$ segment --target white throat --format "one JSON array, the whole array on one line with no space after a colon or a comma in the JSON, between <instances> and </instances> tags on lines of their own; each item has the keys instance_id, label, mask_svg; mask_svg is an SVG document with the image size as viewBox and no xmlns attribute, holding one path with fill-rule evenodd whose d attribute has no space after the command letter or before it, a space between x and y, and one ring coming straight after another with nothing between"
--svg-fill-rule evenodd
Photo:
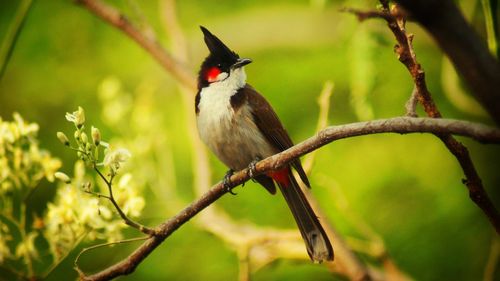
<instances>
[{"instance_id":1,"label":"white throat","mask_svg":"<svg viewBox=\"0 0 500 281\"><path fill-rule=\"evenodd\" d=\"M225 73L218 74L219 76L224 75L228 77L222 76L222 80L210 84L200 91L200 101L198 105L199 112L200 115L198 119L209 120L216 118L230 118L233 111L230 102L231 96L235 94L240 89L244 87L246 83L246 75L243 67L231 71L229 76Z\"/></svg>"}]
</instances>

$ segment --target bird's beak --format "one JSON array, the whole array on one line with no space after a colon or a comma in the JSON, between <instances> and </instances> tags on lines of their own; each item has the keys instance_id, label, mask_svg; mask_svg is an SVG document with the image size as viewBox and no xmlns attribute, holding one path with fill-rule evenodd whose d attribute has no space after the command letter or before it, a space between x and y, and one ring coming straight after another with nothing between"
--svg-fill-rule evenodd
<instances>
[{"instance_id":1,"label":"bird's beak","mask_svg":"<svg viewBox=\"0 0 500 281\"><path fill-rule=\"evenodd\" d=\"M231 69L236 69L244 66L252 62L252 60L247 58L240 58L242 59L238 59L236 63L234 63L231 67Z\"/></svg>"}]
</instances>

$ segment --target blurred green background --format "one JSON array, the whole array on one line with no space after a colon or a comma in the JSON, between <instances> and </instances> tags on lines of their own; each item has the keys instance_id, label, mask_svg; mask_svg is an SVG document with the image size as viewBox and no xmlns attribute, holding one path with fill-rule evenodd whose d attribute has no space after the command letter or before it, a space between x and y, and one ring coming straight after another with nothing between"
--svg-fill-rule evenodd
<instances>
[{"instance_id":1,"label":"blurred green background","mask_svg":"<svg viewBox=\"0 0 500 281\"><path fill-rule=\"evenodd\" d=\"M98 126L107 139L136 140L130 150L141 150L141 137L164 136L168 158L170 171L152 170L165 160L147 152L141 156L140 170L132 171L139 178L169 172L170 184L175 184L184 203L194 200L191 152L186 122L188 114L194 114L194 106L186 112L177 83L137 44L72 1L33 1L0 83L0 117L10 120L13 112L19 112L26 120L40 124L40 145L65 162L62 170L71 172L74 154L61 146L55 136L57 131L70 130L63 114L76 110L79 105L85 108L89 122ZM188 45L189 65L194 75L207 52L198 25L204 25L242 56L252 58L254 62L246 67L248 82L265 95L277 112L296 143L314 134L318 112L317 98L325 82L332 81L335 87L330 103L329 123L333 125L403 115L405 104L413 88L410 76L393 53L394 39L383 21L373 19L360 24L353 15L339 12L340 7L376 8L378 1L274 1L247 1L239 0L209 1L182 0L177 2L177 15ZM498 237L481 211L472 203L461 181L463 174L456 160L435 136L423 134L408 135L374 135L337 141L319 150L310 176L315 196L335 227L346 237L360 236L336 201L340 191L347 200L350 212L366 221L384 240L389 254L403 271L417 280L482 280L493 239ZM238 276L238 258L234 250L213 235L187 223L140 265L135 273L119 280L236 280ZM444 117L494 124L476 105L467 99L468 95L432 39L416 25L408 24L408 31L414 34L415 53L427 74L428 86ZM224 196L219 203L233 218L271 227L296 227L281 196L272 197L254 183L248 183L245 187L235 189L239 196ZM341 280L325 268L302 261L280 260L251 274L253 280ZM459 138L469 149L485 187L498 208L500 199L499 147ZM116 1L106 1L121 9L135 22L146 22L155 32L157 39L168 48L172 42L164 27L158 1ZM147 206L141 222L152 226L180 210L165 198L160 198L146 185ZM130 252L135 245L119 246L88 254L82 259L82 268L90 271L100 269ZM19 6L19 1L0 2L0 41L4 39ZM479 1L462 1L471 24L485 37L484 19ZM72 267L75 254L71 256L52 272L47 280L69 280L77 277ZM100 85L109 79L121 84L120 95L109 100L98 95ZM213 182L223 177L226 169L210 154ZM36 199L45 200L54 195L54 185L44 182ZM133 117L135 124L142 124L154 134L133 126L127 113L140 105L143 113ZM495 277L500 278L498 268Z\"/></svg>"}]
</instances>

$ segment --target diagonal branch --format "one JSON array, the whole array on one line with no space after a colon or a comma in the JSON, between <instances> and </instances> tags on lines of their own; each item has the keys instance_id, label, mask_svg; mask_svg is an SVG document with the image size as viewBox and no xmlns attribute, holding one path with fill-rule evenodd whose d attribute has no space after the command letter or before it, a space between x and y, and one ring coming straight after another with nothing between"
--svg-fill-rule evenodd
<instances>
[{"instance_id":1,"label":"diagonal branch","mask_svg":"<svg viewBox=\"0 0 500 281\"><path fill-rule=\"evenodd\" d=\"M450 0L442 0L438 1L430 0L395 0L400 3L433 37L452 62L477 99L488 112L496 123L500 125L500 64L489 51L484 41L467 22L454 1Z\"/></svg>"},{"instance_id":2,"label":"diagonal branch","mask_svg":"<svg viewBox=\"0 0 500 281\"><path fill-rule=\"evenodd\" d=\"M384 19L397 40L397 43L394 49L400 62L407 68L415 84L415 89L411 99L415 97L422 106L429 117L437 118L441 118L442 116L433 99L430 92L427 87L425 77L425 72L417 60L412 45L413 35L406 33L405 25L406 19L404 14L396 4L390 10L388 0L380 0L382 6L382 10L377 12L366 12L353 9L346 10L356 15L360 18L369 18L378 17ZM451 134L434 133L445 145L458 161L465 175L463 182L469 190L469 195L472 201L480 208L490 221L497 233L500 233L500 215L490 199L484 188L466 147L458 141Z\"/></svg>"},{"instance_id":3,"label":"diagonal branch","mask_svg":"<svg viewBox=\"0 0 500 281\"><path fill-rule=\"evenodd\" d=\"M195 79L193 75L186 66L177 60L156 41L148 37L129 21L126 16L113 7L106 4L99 0L76 0L77 3L82 5L103 20L121 30L153 56L155 60L159 62L162 67L174 76L180 83L188 88L192 89L196 89Z\"/></svg>"},{"instance_id":4,"label":"diagonal branch","mask_svg":"<svg viewBox=\"0 0 500 281\"><path fill-rule=\"evenodd\" d=\"M482 143L491 143L500 144L500 129L494 128L471 122L448 119L397 117L396 118L354 123L336 126L332 126L320 131L314 136L280 153L258 162L255 167L255 175L263 174L268 171L275 170L289 163L298 157L302 156L336 140L358 136L382 133L397 133L401 134L416 133L451 134L464 136L472 138ZM118 276L132 273L141 262L172 233L197 214L229 191L219 182L197 200L193 202L173 217L156 227L156 235L151 237L126 258L100 272L88 276L81 274L80 279L90 281L109 280ZM232 189L250 179L247 169L235 173L230 179Z\"/></svg>"},{"instance_id":5,"label":"diagonal branch","mask_svg":"<svg viewBox=\"0 0 500 281\"><path fill-rule=\"evenodd\" d=\"M399 14L393 13L394 17L383 18L387 21L389 27L398 41L395 50L399 56L399 60L404 64L410 73L414 81L418 100L423 106L425 111L429 117L441 118L442 116L433 99L430 92L427 88L424 71L418 62L414 53L412 43L413 35L407 35L405 28L405 18ZM449 134L435 134L445 145L451 153L455 156L461 167L465 175L463 182L469 190L469 195L473 202L480 208L490 221L497 233L500 233L500 216L485 190L466 147ZM381 1L383 7L382 11L389 14L399 10L395 5L391 12L387 1Z\"/></svg>"}]
</instances>

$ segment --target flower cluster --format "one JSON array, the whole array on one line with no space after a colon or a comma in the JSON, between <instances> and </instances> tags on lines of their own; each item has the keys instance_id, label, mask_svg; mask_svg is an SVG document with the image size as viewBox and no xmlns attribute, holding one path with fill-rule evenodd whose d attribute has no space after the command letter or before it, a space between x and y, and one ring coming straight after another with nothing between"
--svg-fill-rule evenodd
<instances>
[{"instance_id":1,"label":"flower cluster","mask_svg":"<svg viewBox=\"0 0 500 281\"><path fill-rule=\"evenodd\" d=\"M103 141L99 129L92 126L90 132L90 139L85 131L85 112L80 106L76 112L66 114L66 119L75 125L74 140L74 146L63 132L58 132L57 137L62 143L75 151L80 159L75 165L73 179L61 172L56 172L55 177L61 181L61 187L58 191L54 203L49 205L46 218L47 224L46 235L54 240L52 251L55 255L59 255L74 247L74 243L84 234L89 239L102 239L111 242L122 238L122 229L126 226L122 219L114 214L112 205L102 198L113 198L126 216L131 217L139 217L145 205L144 200L137 185L134 181L131 174L127 173L122 175L118 173L122 166L132 155L124 148L112 149L108 143ZM85 165L89 166L97 172L101 180L94 182L91 177L87 176L85 170ZM100 158L101 150L105 154Z\"/></svg>"},{"instance_id":2,"label":"flower cluster","mask_svg":"<svg viewBox=\"0 0 500 281\"><path fill-rule=\"evenodd\" d=\"M0 265L7 261L28 264L31 259L38 256L38 252L34 245L34 241L38 234L36 227L23 227L24 222L32 215L26 213L26 200L44 178L50 182L54 180L54 174L61 166L61 161L51 156L49 152L40 148L37 141L37 135L39 128L38 124L25 122L19 113L13 113L13 121L6 121L0 118L0 245Z\"/></svg>"},{"instance_id":3,"label":"flower cluster","mask_svg":"<svg viewBox=\"0 0 500 281\"><path fill-rule=\"evenodd\" d=\"M15 276L21 276L25 279L42 278L72 250L82 241L97 239L111 241L122 239L122 232L126 225L121 217L116 214L115 207L109 201L111 188L115 201L127 217L132 218L139 217L145 204L140 187L129 173L122 172L124 162L130 158L130 153L124 149L112 149L110 145L102 140L100 130L92 126L88 135L85 131L85 112L80 106L76 112L66 114L66 119L75 125L73 142L62 132L57 132L57 138L66 146L76 151L79 159L74 166L73 177L59 171L62 164L60 160L52 157L48 151L39 148L37 138L39 127L36 123L26 123L19 114L15 113L12 121L8 122L0 118L0 264L15 268L11 273ZM46 203L45 213L38 215L33 213L30 207L32 195L43 178L50 182L58 179L55 199ZM101 179L95 180L91 174L86 173L86 166L95 170Z\"/></svg>"},{"instance_id":4,"label":"flower cluster","mask_svg":"<svg viewBox=\"0 0 500 281\"><path fill-rule=\"evenodd\" d=\"M53 175L55 171L60 168L61 162L56 158L51 157L50 153L39 148L36 137L39 129L38 123L26 123L18 113L14 113L12 122L3 121L0 116L0 196L4 196L6 193L15 192L14 190L21 191L22 194L29 192L29 189L35 187L41 179L45 178L52 182L54 179Z\"/></svg>"},{"instance_id":5,"label":"flower cluster","mask_svg":"<svg viewBox=\"0 0 500 281\"><path fill-rule=\"evenodd\" d=\"M104 240L111 242L122 239L122 230L127 226L118 216L114 215L113 208L111 205L90 193L91 187L95 185L91 177L86 174L84 161L80 160L75 163L74 170L74 176L68 181L62 179L54 201L48 205L48 210L44 219L46 223L45 235L50 240L51 252L57 257L64 255L76 245L83 237L87 240L93 240L97 239ZM140 195L140 190L130 174L125 174L119 177L117 187L114 191L118 203L122 208L126 215L133 217L139 217L145 204L144 200ZM103 192L106 187L97 185L97 193Z\"/></svg>"}]
</instances>

